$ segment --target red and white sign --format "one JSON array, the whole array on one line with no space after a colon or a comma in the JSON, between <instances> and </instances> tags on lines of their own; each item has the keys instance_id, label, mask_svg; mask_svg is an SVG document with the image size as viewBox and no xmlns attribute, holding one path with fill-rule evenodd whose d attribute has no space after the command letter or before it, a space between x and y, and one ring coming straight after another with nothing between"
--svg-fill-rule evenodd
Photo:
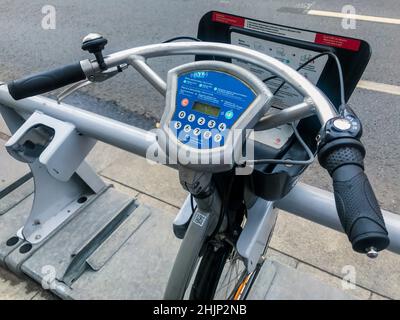
<instances>
[{"instance_id":1,"label":"red and white sign","mask_svg":"<svg viewBox=\"0 0 400 320\"><path fill-rule=\"evenodd\" d=\"M242 28L261 32L284 37L301 40L334 47L355 51L359 50L361 44L360 40L338 36L307 31L293 28L266 23L227 14L218 12L212 12L212 21L226 24Z\"/></svg>"}]
</instances>

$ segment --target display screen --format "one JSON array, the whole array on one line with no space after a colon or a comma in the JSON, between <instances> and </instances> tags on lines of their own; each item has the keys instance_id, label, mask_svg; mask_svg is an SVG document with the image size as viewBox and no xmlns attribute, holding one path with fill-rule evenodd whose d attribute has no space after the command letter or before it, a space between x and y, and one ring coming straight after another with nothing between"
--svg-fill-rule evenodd
<instances>
[{"instance_id":1,"label":"display screen","mask_svg":"<svg viewBox=\"0 0 400 320\"><path fill-rule=\"evenodd\" d=\"M218 117L221 109L217 107L202 103L199 102L195 102L193 105L192 110L194 110L205 114L211 116Z\"/></svg>"}]
</instances>

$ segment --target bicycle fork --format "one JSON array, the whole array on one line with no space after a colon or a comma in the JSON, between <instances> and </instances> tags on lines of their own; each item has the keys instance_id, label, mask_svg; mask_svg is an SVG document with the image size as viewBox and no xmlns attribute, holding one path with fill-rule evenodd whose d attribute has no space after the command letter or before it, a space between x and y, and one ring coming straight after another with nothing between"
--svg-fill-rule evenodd
<instances>
[{"instance_id":1,"label":"bicycle fork","mask_svg":"<svg viewBox=\"0 0 400 320\"><path fill-rule=\"evenodd\" d=\"M211 173L196 172L182 167L179 170L180 181L183 187L193 195L197 204L197 208L193 214L190 223L183 239L170 275L164 296L164 299L171 300L183 299L198 260L200 252L208 236L212 234L219 223L220 219L222 205L220 196L213 183Z\"/></svg>"}]
</instances>

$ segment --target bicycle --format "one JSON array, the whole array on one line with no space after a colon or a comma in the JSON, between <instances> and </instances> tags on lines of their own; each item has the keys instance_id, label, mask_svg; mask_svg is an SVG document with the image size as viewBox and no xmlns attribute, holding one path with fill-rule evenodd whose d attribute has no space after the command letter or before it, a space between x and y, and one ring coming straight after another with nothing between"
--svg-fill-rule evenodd
<instances>
[{"instance_id":1,"label":"bicycle","mask_svg":"<svg viewBox=\"0 0 400 320\"><path fill-rule=\"evenodd\" d=\"M338 111L321 91L299 73L278 60L253 50L228 44L205 42L171 42L134 48L103 56L102 51L107 41L100 35L92 34L84 39L83 48L96 55L95 60L84 60L78 63L9 83L8 88L13 99L20 99L50 91L71 84L75 84L61 94L60 99L88 83L104 81L132 66L158 91L166 97L166 109L161 120L156 142L158 156L163 155L168 165L177 166L181 184L191 194L174 223L174 232L182 241L165 293L165 299L246 299L263 264L276 219L275 200L267 200L258 195L252 184L252 174L237 175L237 170L251 171L252 167L265 165L306 166L313 162L316 152L320 163L332 177L337 209L342 224L355 251L374 257L389 245L389 238L379 206L364 171L365 150L361 142L361 122L345 102L342 85L342 103ZM251 129L262 131L288 123L292 124L293 138L292 143L297 143L296 159L269 158L259 154L257 158L249 158L241 154L251 140ZM216 57L239 59L270 71L304 96L303 102L276 113L268 113L273 95L264 82L245 69L223 61L217 61ZM167 82L158 76L145 61L150 58L186 54L208 56L212 59L182 65L169 71ZM300 135L296 127L299 120L316 114L322 128L317 137L308 137L307 141L317 138L317 149L313 150ZM122 142L141 154L149 145L138 137L138 141ZM242 131L238 136L233 135L235 130ZM187 157L178 154L189 152ZM105 141L108 133L102 133ZM293 187L292 183L285 194ZM211 159L217 159L217 165Z\"/></svg>"}]
</instances>

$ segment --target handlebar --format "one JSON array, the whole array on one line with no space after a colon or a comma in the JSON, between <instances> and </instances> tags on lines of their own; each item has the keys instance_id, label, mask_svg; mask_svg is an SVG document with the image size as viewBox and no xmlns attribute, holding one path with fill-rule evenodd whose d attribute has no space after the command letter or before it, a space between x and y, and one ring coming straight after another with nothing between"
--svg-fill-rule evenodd
<instances>
[{"instance_id":1,"label":"handlebar","mask_svg":"<svg viewBox=\"0 0 400 320\"><path fill-rule=\"evenodd\" d=\"M85 79L86 75L83 71L80 63L75 63L64 66L48 71L36 74L8 83L9 94L16 100L18 100L32 96L45 93Z\"/></svg>"},{"instance_id":2,"label":"handlebar","mask_svg":"<svg viewBox=\"0 0 400 320\"><path fill-rule=\"evenodd\" d=\"M362 168L356 165L343 165L334 171L332 178L336 205L340 220L352 244L354 250L361 253L369 253L374 254L373 250L378 251L385 249L389 243L388 235L379 205L369 181Z\"/></svg>"},{"instance_id":3,"label":"handlebar","mask_svg":"<svg viewBox=\"0 0 400 320\"><path fill-rule=\"evenodd\" d=\"M362 253L366 253L369 257L376 257L378 252L388 247L389 243L389 239L384 220L379 205L369 181L364 171L365 148L359 140L361 133L361 124L356 122L359 119L353 118L351 122L344 118L337 118L329 121L324 128L318 152L319 163L328 171L332 178L336 206L341 224L351 243L354 251ZM345 126L345 121L348 121L348 127ZM335 127L335 121L340 122Z\"/></svg>"}]
</instances>

